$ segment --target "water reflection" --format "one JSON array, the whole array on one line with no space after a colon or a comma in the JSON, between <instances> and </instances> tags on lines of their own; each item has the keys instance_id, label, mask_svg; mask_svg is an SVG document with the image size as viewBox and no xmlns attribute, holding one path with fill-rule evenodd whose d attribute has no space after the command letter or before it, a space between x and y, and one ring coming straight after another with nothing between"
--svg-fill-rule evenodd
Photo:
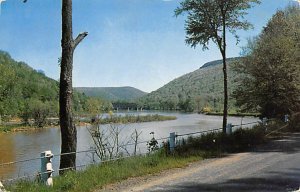
<instances>
[{"instance_id":1,"label":"water reflection","mask_svg":"<svg viewBox=\"0 0 300 192\"><path fill-rule=\"evenodd\" d=\"M175 132L178 134L183 134L192 132L212 129L221 127L222 123L222 116L208 116L196 114L168 113L164 112L158 114L167 115L172 115L177 117L177 120L160 122L136 123L124 125L119 137L121 137L120 141L134 143L130 139L131 134L136 130L143 133L139 137L139 141L148 141L153 137L149 133L154 131L156 139L164 138L169 136L170 132ZM40 156L40 153L46 150L51 150L53 154L59 154L60 150L60 132L59 128L49 128L34 132L24 132L16 133L0 134L0 163L5 162L35 158ZM9 178L18 176L31 175L38 172L40 169L40 160L36 160L27 162L3 168L0 167L0 178ZM78 142L77 151L89 150L93 143L92 139L86 127L78 127L77 131L78 135ZM77 165L92 163L92 153L87 152L77 154ZM237 117L229 117L228 122L235 124L241 124L241 118ZM55 156L53 159L53 167L56 171L59 166L59 156ZM138 152L144 152L148 149L144 142L143 144L138 145ZM248 118L243 118L243 123L247 123L257 121L257 118L246 117ZM145 115L152 112L141 112L139 113L130 113L133 114ZM126 149L132 151L133 147L132 145ZM104 129L110 125L101 125Z\"/></svg>"},{"instance_id":2,"label":"water reflection","mask_svg":"<svg viewBox=\"0 0 300 192\"><path fill-rule=\"evenodd\" d=\"M16 159L14 138L13 135L9 134L0 134L0 163L15 161ZM0 166L0 179L6 175L7 173L11 173L16 171L16 167L15 165L11 165L9 166Z\"/></svg>"}]
</instances>

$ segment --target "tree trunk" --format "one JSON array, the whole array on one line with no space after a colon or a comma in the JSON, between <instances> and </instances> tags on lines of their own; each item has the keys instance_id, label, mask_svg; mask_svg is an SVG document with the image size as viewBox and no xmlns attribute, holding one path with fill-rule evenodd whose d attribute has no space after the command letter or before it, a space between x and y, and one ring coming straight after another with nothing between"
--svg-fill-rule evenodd
<instances>
[{"instance_id":1,"label":"tree trunk","mask_svg":"<svg viewBox=\"0 0 300 192\"><path fill-rule=\"evenodd\" d=\"M61 153L66 153L75 152L77 147L77 133L76 128L73 122L72 111L72 79L73 57L73 51L72 24L72 0L62 0L62 39L61 43L62 49L61 65L60 82L59 102L60 106L60 114L61 140ZM76 161L76 154L71 154L67 155L62 155L60 161L60 169L69 168L75 169ZM60 171L61 174L65 171Z\"/></svg>"},{"instance_id":2,"label":"tree trunk","mask_svg":"<svg viewBox=\"0 0 300 192\"><path fill-rule=\"evenodd\" d=\"M60 108L59 113L61 133L61 153L67 153L76 152L77 144L77 131L75 126L73 122L72 109L72 90L73 92L72 83L73 54L76 47L80 42L88 33L81 33L74 41L72 34L72 0L62 0L62 36L61 45L62 49L61 66L60 80L59 99L59 104ZM66 155L62 155L60 159L60 169L64 169L69 168L74 170L76 165L76 153ZM64 174L64 170L60 170L60 174Z\"/></svg>"},{"instance_id":3,"label":"tree trunk","mask_svg":"<svg viewBox=\"0 0 300 192\"><path fill-rule=\"evenodd\" d=\"M225 51L222 55L223 59L223 67L224 83L224 100L223 117L223 126L222 126L224 134L226 131L227 122L228 110L228 93L227 76L227 69L226 58L226 54Z\"/></svg>"},{"instance_id":4,"label":"tree trunk","mask_svg":"<svg viewBox=\"0 0 300 192\"><path fill-rule=\"evenodd\" d=\"M226 133L227 120L228 110L228 94L227 77L227 72L226 55L226 28L225 17L225 13L223 16L223 27L222 50L221 50L223 61L223 66L224 84L224 100L223 117L223 124L222 129L223 127L223 132Z\"/></svg>"}]
</instances>

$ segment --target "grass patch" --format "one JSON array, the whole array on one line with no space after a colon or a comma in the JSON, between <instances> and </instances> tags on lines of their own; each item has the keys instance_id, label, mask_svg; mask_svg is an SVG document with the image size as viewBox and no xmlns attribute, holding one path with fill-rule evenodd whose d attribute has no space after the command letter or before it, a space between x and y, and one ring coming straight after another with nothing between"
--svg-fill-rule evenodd
<instances>
[{"instance_id":1,"label":"grass patch","mask_svg":"<svg viewBox=\"0 0 300 192\"><path fill-rule=\"evenodd\" d=\"M21 131L25 131L31 129L33 129L33 127L25 125L26 124L2 124L4 125L0 125L0 132L8 132Z\"/></svg>"},{"instance_id":2,"label":"grass patch","mask_svg":"<svg viewBox=\"0 0 300 192\"><path fill-rule=\"evenodd\" d=\"M214 156L220 156L224 153L230 153L247 151L252 149L261 144L265 143L268 140L265 136L266 133L264 128L260 126L257 126L251 129L239 129L234 132L230 135L220 132L216 132L210 133L197 137L189 137L180 141L181 145L176 148L176 154L182 156L187 156L197 154L200 152L206 152L202 155L204 158Z\"/></svg>"}]
</instances>

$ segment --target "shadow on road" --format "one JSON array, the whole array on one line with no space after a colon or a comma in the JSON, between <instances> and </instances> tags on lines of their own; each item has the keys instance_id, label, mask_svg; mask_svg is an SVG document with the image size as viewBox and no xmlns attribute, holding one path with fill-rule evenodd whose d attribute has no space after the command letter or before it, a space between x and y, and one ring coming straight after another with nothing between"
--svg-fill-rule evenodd
<instances>
[{"instance_id":1,"label":"shadow on road","mask_svg":"<svg viewBox=\"0 0 300 192\"><path fill-rule=\"evenodd\" d=\"M261 192L267 191L278 192L287 191L291 192L299 189L300 185L300 169L291 169L291 167L295 167L295 165L291 165L290 169L277 169L281 171L269 171L249 177L250 178L229 179L225 181L217 182L211 184L201 183L201 181L185 182L178 185L174 185L171 190L163 190L166 191L187 191L208 192L212 191L229 192L241 192L239 191L248 192L258 191ZM294 133L287 135L283 136L279 139L274 140L269 143L254 150L251 152L258 153L270 153L277 152L286 154L288 157L292 158L300 152L300 133ZM279 167L281 165L276 165Z\"/></svg>"},{"instance_id":2,"label":"shadow on road","mask_svg":"<svg viewBox=\"0 0 300 192\"><path fill-rule=\"evenodd\" d=\"M214 191L227 192L250 192L256 191L262 192L266 191L266 192L270 191L274 192L293 191L298 190L300 182L299 180L300 176L300 169L295 169L288 172L284 172L270 173L266 177L248 178L237 179L229 180L223 183L211 184L187 183L176 186L176 185L172 186L172 189L166 191L175 191L208 192Z\"/></svg>"},{"instance_id":3,"label":"shadow on road","mask_svg":"<svg viewBox=\"0 0 300 192\"><path fill-rule=\"evenodd\" d=\"M277 139L272 141L266 145L260 147L255 149L253 152L277 152L288 153L288 154L300 152L300 133L294 133L290 134L284 135L279 139Z\"/></svg>"}]
</instances>

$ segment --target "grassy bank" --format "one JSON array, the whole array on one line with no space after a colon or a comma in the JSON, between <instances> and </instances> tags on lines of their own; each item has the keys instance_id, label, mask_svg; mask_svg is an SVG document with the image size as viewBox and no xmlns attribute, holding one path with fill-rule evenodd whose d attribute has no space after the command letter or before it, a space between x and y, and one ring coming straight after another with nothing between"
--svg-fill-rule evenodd
<instances>
[{"instance_id":1,"label":"grassy bank","mask_svg":"<svg viewBox=\"0 0 300 192\"><path fill-rule=\"evenodd\" d=\"M178 118L174 116L167 116L155 114L156 115L133 115L117 116L113 115L109 117L105 118L98 119L99 123L101 124L120 123L124 124L133 123L151 122L158 121L164 121L175 120ZM88 119L87 119L83 122L92 122Z\"/></svg>"},{"instance_id":2,"label":"grassy bank","mask_svg":"<svg viewBox=\"0 0 300 192\"><path fill-rule=\"evenodd\" d=\"M155 114L156 115L136 116L131 115L121 116L114 116L106 118L100 119L100 124L119 123L125 124L130 123L139 123L146 122L163 121L174 120L178 119L174 116L166 116ZM3 132L10 132L29 131L33 131L45 128L52 127L56 127L60 126L56 124L54 125L45 125L44 127L40 127L32 126L20 123L12 123L10 124L6 124L0 125L0 133ZM89 119L79 121L75 121L76 126L83 126L87 124L85 123L89 123L92 121Z\"/></svg>"},{"instance_id":3,"label":"grassy bank","mask_svg":"<svg viewBox=\"0 0 300 192\"><path fill-rule=\"evenodd\" d=\"M46 187L43 185L37 183L25 181L20 182L12 186L7 187L9 191L43 192L44 191L70 191L74 192L91 191L100 188L105 185L126 179L127 178L150 174L159 172L166 169L177 168L186 166L188 163L203 159L200 155L195 155L187 157L177 157L167 156L161 151L152 155L144 156L139 156L102 164L89 167L85 171L73 172L69 172L63 176L54 178L54 186L51 188Z\"/></svg>"},{"instance_id":4,"label":"grassy bank","mask_svg":"<svg viewBox=\"0 0 300 192\"><path fill-rule=\"evenodd\" d=\"M17 132L21 132L34 131L38 131L42 129L49 128L55 128L60 126L58 125L46 125L43 127L32 126L24 124L11 124L7 125L0 125L0 133ZM87 124L85 123L79 123L75 125L78 126L84 126Z\"/></svg>"},{"instance_id":5,"label":"grassy bank","mask_svg":"<svg viewBox=\"0 0 300 192\"><path fill-rule=\"evenodd\" d=\"M38 128L31 127L24 124L9 124L3 125L5 124L1 125L0 126L0 133L2 132L6 133L4 132L11 132L24 131L36 129Z\"/></svg>"}]
</instances>

